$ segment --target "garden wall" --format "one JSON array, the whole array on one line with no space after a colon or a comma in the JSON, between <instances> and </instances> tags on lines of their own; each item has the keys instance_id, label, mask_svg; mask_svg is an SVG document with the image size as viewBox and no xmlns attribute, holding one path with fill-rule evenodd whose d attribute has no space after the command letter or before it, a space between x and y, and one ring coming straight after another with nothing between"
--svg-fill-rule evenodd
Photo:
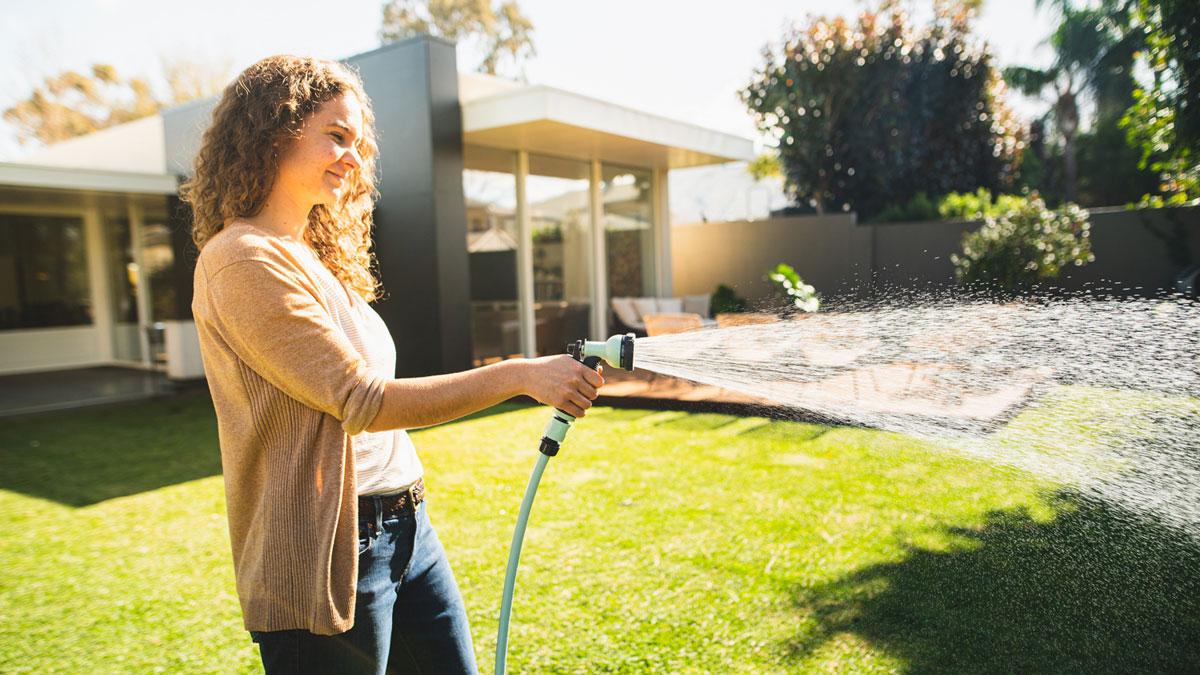
<instances>
[{"instance_id":1,"label":"garden wall","mask_svg":"<svg viewBox=\"0 0 1200 675\"><path fill-rule=\"evenodd\" d=\"M756 301L771 296L771 285L762 278L765 270L781 262L791 265L827 299L866 298L882 289L933 290L954 285L954 269L949 256L960 251L963 234L979 228L979 221L940 221L871 225L856 224L854 213L673 226L671 230L674 294L711 293L719 283L733 286L740 296ZM1200 207L1144 210L1098 209L1092 211L1092 241L1095 263L1065 271L1052 285L1067 290L1096 289L1122 296L1153 296L1169 290L1179 269L1200 262Z\"/></svg>"}]
</instances>

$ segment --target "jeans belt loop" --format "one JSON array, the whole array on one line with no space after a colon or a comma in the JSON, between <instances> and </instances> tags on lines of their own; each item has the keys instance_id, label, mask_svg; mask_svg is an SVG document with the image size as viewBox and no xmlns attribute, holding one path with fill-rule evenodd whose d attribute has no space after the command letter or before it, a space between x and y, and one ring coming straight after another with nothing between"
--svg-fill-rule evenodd
<instances>
[{"instance_id":1,"label":"jeans belt loop","mask_svg":"<svg viewBox=\"0 0 1200 675\"><path fill-rule=\"evenodd\" d=\"M417 488L421 481L416 481L407 489L409 505L414 515L415 515L418 505L416 493Z\"/></svg>"},{"instance_id":2,"label":"jeans belt loop","mask_svg":"<svg viewBox=\"0 0 1200 675\"><path fill-rule=\"evenodd\" d=\"M373 496L375 521L376 536L378 536L382 533L383 525L382 521L383 519L383 506L382 499L378 496Z\"/></svg>"}]
</instances>

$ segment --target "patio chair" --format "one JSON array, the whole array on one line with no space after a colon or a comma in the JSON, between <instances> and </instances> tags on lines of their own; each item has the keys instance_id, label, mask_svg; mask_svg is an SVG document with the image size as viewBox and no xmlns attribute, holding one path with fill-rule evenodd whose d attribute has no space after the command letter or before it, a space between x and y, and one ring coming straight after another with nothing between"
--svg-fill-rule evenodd
<instances>
[{"instance_id":1,"label":"patio chair","mask_svg":"<svg viewBox=\"0 0 1200 675\"><path fill-rule=\"evenodd\" d=\"M699 314L689 313L673 313L671 314L656 314L642 316L645 324L648 337L659 335L676 334L704 329L702 318Z\"/></svg>"},{"instance_id":2,"label":"patio chair","mask_svg":"<svg viewBox=\"0 0 1200 675\"><path fill-rule=\"evenodd\" d=\"M779 319L778 315L765 313L725 313L716 315L717 324L719 328L747 325L778 323Z\"/></svg>"}]
</instances>

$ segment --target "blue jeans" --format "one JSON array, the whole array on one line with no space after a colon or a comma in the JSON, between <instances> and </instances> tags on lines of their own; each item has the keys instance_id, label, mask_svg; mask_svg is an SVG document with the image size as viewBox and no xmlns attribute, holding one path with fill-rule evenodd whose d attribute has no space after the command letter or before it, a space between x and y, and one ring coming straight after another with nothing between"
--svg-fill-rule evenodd
<instances>
[{"instance_id":1,"label":"blue jeans","mask_svg":"<svg viewBox=\"0 0 1200 675\"><path fill-rule=\"evenodd\" d=\"M423 502L416 510L371 517L359 516L359 572L354 627L345 633L331 636L316 635L304 630L251 632L252 639L259 644L266 675L313 675L476 674L477 666L465 608L450 565ZM381 511L377 500L375 512Z\"/></svg>"}]
</instances>

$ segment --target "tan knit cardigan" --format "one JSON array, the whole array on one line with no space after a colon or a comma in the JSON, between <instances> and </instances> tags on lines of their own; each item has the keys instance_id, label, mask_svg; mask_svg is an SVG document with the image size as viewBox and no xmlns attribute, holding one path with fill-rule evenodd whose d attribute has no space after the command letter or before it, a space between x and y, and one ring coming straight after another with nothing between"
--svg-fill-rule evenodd
<instances>
[{"instance_id":1,"label":"tan knit cardigan","mask_svg":"<svg viewBox=\"0 0 1200 675\"><path fill-rule=\"evenodd\" d=\"M233 225L221 231L204 246L195 269L193 310L206 374L216 410L237 589L247 630L305 629L318 634L336 634L353 627L357 578L357 513L355 457L351 437L367 428L379 411L387 378L373 374L332 318L316 278L308 273L295 248L249 225Z\"/></svg>"}]
</instances>

